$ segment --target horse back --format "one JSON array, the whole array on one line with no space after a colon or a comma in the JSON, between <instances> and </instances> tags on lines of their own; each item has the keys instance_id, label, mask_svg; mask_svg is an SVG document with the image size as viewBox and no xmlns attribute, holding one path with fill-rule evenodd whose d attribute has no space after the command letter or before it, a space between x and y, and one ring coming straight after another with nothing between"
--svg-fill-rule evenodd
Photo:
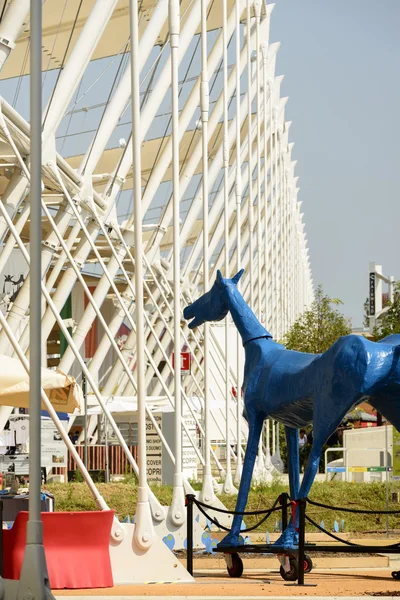
<instances>
[{"instance_id":1,"label":"horse back","mask_svg":"<svg viewBox=\"0 0 400 600\"><path fill-rule=\"evenodd\" d=\"M352 334L342 337L329 348L326 352L322 354L316 362L315 367L321 376L331 380L332 388L331 392L334 397L343 393L359 395L369 394L374 387L387 377L391 369L394 355L394 346L381 344L368 340L362 336Z\"/></svg>"}]
</instances>

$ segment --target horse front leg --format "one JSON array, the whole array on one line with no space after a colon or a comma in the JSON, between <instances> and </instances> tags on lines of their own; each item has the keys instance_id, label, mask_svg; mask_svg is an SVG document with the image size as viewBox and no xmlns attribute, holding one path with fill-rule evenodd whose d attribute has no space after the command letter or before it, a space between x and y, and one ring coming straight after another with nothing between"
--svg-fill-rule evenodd
<instances>
[{"instance_id":1,"label":"horse front leg","mask_svg":"<svg viewBox=\"0 0 400 600\"><path fill-rule=\"evenodd\" d=\"M299 498L300 482L299 448L298 429L285 426L285 431L288 453L288 468L290 495L291 500L296 500ZM291 519L288 525L274 545L288 547L288 546L293 547L298 544L298 535Z\"/></svg>"},{"instance_id":2,"label":"horse front leg","mask_svg":"<svg viewBox=\"0 0 400 600\"><path fill-rule=\"evenodd\" d=\"M255 461L258 451L258 446L263 424L263 418L254 414L248 417L249 432L242 472L235 512L244 512L247 502ZM243 515L235 515L232 524L231 530L218 545L218 547L231 546L239 546L239 541L240 531Z\"/></svg>"}]
</instances>

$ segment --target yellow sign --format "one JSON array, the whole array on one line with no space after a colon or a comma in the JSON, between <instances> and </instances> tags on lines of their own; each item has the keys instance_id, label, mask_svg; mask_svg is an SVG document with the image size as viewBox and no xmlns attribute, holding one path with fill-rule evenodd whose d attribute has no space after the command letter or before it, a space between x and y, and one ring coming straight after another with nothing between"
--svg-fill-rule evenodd
<instances>
[{"instance_id":1,"label":"yellow sign","mask_svg":"<svg viewBox=\"0 0 400 600\"><path fill-rule=\"evenodd\" d=\"M349 467L348 470L350 472L367 472L367 467Z\"/></svg>"}]
</instances>

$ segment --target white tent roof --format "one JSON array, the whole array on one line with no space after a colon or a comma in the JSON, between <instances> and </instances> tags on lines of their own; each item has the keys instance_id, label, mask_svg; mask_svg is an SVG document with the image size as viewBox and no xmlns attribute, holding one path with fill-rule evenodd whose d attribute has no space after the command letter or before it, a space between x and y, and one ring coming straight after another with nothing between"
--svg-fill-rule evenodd
<instances>
[{"instance_id":1,"label":"white tent roof","mask_svg":"<svg viewBox=\"0 0 400 600\"><path fill-rule=\"evenodd\" d=\"M138 410L136 396L111 396L103 399L111 413L132 413ZM166 396L146 396L146 403L152 412L173 412L173 407ZM88 394L88 415L102 414L102 410L93 394ZM195 396L188 399L194 412L201 412L203 404L203 399ZM219 400L211 399L211 409L225 408L226 404L224 399ZM188 411L186 404L184 404L184 412Z\"/></svg>"},{"instance_id":2,"label":"white tent roof","mask_svg":"<svg viewBox=\"0 0 400 600\"><path fill-rule=\"evenodd\" d=\"M24 408L29 408L29 376L21 363L18 359L0 355L0 405ZM64 374L58 371L54 371L49 369L42 369L42 387L45 391L54 409L59 412L73 413L77 409L81 410L83 403L83 397L81 389L73 377ZM43 403L41 408L46 409Z\"/></svg>"},{"instance_id":3,"label":"white tent roof","mask_svg":"<svg viewBox=\"0 0 400 600\"><path fill-rule=\"evenodd\" d=\"M103 401L106 403L108 410L112 413L130 413L138 411L137 396L111 396L109 397L103 397ZM167 397L165 396L148 396L146 399L146 403L153 412L173 412L173 409ZM102 410L96 398L93 394L88 394L88 415L102 414Z\"/></svg>"},{"instance_id":4,"label":"white tent roof","mask_svg":"<svg viewBox=\"0 0 400 600\"><path fill-rule=\"evenodd\" d=\"M83 0L81 7L80 0L70 0L66 3L59 0L47 0L43 5L43 65L50 70L60 68L69 42L69 48L66 56L67 60L95 3L95 0ZM119 0L111 18L93 54L93 60L116 55L122 51L130 36L129 27L129 0ZM30 27L29 22L17 40L15 48L0 73L0 79L4 79L28 74L30 65L29 60L24 60L28 50L30 37ZM140 4L139 17L139 34L143 34L157 3L153 0L142 0ZM213 2L207 17L207 29L210 31L221 27L221 8L219 2ZM168 30L167 22L162 29L156 43L160 45L165 42ZM180 7L181 15L185 13L192 0L182 0ZM228 0L228 13L233 9L234 0Z\"/></svg>"}]
</instances>

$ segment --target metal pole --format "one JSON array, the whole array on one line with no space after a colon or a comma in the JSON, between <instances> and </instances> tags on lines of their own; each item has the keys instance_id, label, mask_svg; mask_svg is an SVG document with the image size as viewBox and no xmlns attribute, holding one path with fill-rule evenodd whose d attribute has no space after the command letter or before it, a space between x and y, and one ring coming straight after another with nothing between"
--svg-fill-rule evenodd
<instances>
[{"instance_id":1,"label":"metal pole","mask_svg":"<svg viewBox=\"0 0 400 600\"><path fill-rule=\"evenodd\" d=\"M206 0L201 0L201 62L202 66L200 92L200 104L202 128L202 184L203 206L203 290L205 294L209 287L209 251L208 246L209 242L208 217L209 210L208 185L208 139L209 93L207 55L207 5ZM210 373L209 358L210 336L209 323L205 322L204 327L204 408L205 412L204 421L205 436L204 445L204 456L205 462L201 498L203 502L211 502L214 498L210 457L211 440L210 433Z\"/></svg>"},{"instance_id":2,"label":"metal pole","mask_svg":"<svg viewBox=\"0 0 400 600\"><path fill-rule=\"evenodd\" d=\"M229 279L229 254L230 250L229 239L229 140L228 107L228 49L227 20L227 0L222 0L223 24L223 97L224 137L223 143L224 161L224 232L225 254L225 277ZM230 449L230 402L231 396L229 383L230 379L229 354L228 350L229 346L229 334L230 320L227 316L225 320L225 390L226 412L226 472L223 491L229 494L234 490L232 477Z\"/></svg>"},{"instance_id":3,"label":"metal pole","mask_svg":"<svg viewBox=\"0 0 400 600\"><path fill-rule=\"evenodd\" d=\"M42 106L41 81L41 64L42 60L41 37L41 14L42 4L40 0L31 0L31 65L30 88L30 119L31 127L30 150L31 171L30 194L31 211L30 224L30 253L31 257L30 270L31 283L30 288L30 382L29 406L30 418L30 481L29 522L40 521L41 503L41 358L42 351L41 334L41 248L42 234L41 211L41 170L42 166L41 119ZM42 544L41 524L32 533L29 543Z\"/></svg>"},{"instance_id":4,"label":"metal pole","mask_svg":"<svg viewBox=\"0 0 400 600\"><path fill-rule=\"evenodd\" d=\"M108 436L108 423L104 414L105 441L105 482L109 484L109 455ZM140 472L139 475L140 477Z\"/></svg>"},{"instance_id":5,"label":"metal pole","mask_svg":"<svg viewBox=\"0 0 400 600\"><path fill-rule=\"evenodd\" d=\"M29 518L27 526L27 539L18 592L18 598L44 598L50 594L45 554L43 544L43 532L41 518L41 357L42 353L41 336L41 258L42 238L41 207L42 182L41 178L42 158L42 0L30 0L30 21L31 37L30 60L30 164L31 171L30 190L31 217L30 222L30 352L29 428L30 444L29 467Z\"/></svg>"},{"instance_id":6,"label":"metal pole","mask_svg":"<svg viewBox=\"0 0 400 600\"><path fill-rule=\"evenodd\" d=\"M236 2L235 10L236 28L236 180L235 184L236 204L236 244L237 272L241 267L241 202L242 198L241 181L241 162L240 149L241 145L240 94L241 87L240 82L240 31L241 27L240 20L240 3ZM234 479L235 484L240 483L242 470L241 439L241 421L242 417L241 404L241 388L240 384L241 378L241 362L240 358L241 348L241 337L237 332L237 413L236 417L237 425L237 454L236 469ZM240 281L236 287L240 288Z\"/></svg>"},{"instance_id":7,"label":"metal pole","mask_svg":"<svg viewBox=\"0 0 400 600\"><path fill-rule=\"evenodd\" d=\"M262 233L261 235L262 219L261 190L261 88L260 73L261 63L260 56L261 52L260 45L260 28L261 6L261 0L254 1L254 9L256 16L256 94L257 128L257 246L258 268L257 278L258 292L258 317L261 323L262 317ZM265 328L267 328L266 321L264 321Z\"/></svg>"},{"instance_id":8,"label":"metal pole","mask_svg":"<svg viewBox=\"0 0 400 600\"><path fill-rule=\"evenodd\" d=\"M299 511L299 540L298 563L298 585L304 585L304 574L305 540L305 521L306 501L303 499L298 502L296 509Z\"/></svg>"},{"instance_id":9,"label":"metal pole","mask_svg":"<svg viewBox=\"0 0 400 600\"><path fill-rule=\"evenodd\" d=\"M389 483L388 479L389 475L388 470L388 432L387 419L385 419L385 465L386 487L386 537L389 537L388 510L389 508Z\"/></svg>"},{"instance_id":10,"label":"metal pole","mask_svg":"<svg viewBox=\"0 0 400 600\"><path fill-rule=\"evenodd\" d=\"M87 401L87 386L85 373L83 371L82 376L82 388L84 399L84 465L87 470L88 458L87 435L87 408L88 410Z\"/></svg>"},{"instance_id":11,"label":"metal pole","mask_svg":"<svg viewBox=\"0 0 400 600\"><path fill-rule=\"evenodd\" d=\"M174 373L175 445L175 456L174 485L171 509L171 519L176 526L183 524L185 518L182 467L182 410L181 379L181 308L180 299L181 295L180 268L180 190L179 171L180 167L179 160L179 80L178 76L179 56L180 10L179 0L169 0L169 25L171 56L172 110L172 168L173 198L173 281L174 303Z\"/></svg>"},{"instance_id":12,"label":"metal pole","mask_svg":"<svg viewBox=\"0 0 400 600\"><path fill-rule=\"evenodd\" d=\"M248 216L249 238L249 246L250 258L249 262L250 280L250 306L255 311L254 300L254 237L254 218L253 195L253 187L252 183L253 177L252 150L252 97L250 92L252 83L251 70L251 8L252 0L247 0L246 13L246 35L247 57L247 100L248 154Z\"/></svg>"},{"instance_id":13,"label":"metal pole","mask_svg":"<svg viewBox=\"0 0 400 600\"><path fill-rule=\"evenodd\" d=\"M257 265L258 269L257 274L258 301L257 306L259 322L262 322L262 237L261 233L262 221L261 190L261 98L260 67L261 63L260 58L260 29L261 7L261 0L254 1L254 10L256 18L256 109L257 115L256 119L257 129L257 227ZM263 449L263 440L261 435L259 446L257 462L259 481L264 481L266 476ZM252 152L251 137L250 135L249 152L249 157ZM264 325L267 329L266 318L265 313ZM264 125L266 129L266 120L264 120ZM267 235L267 231L265 227L265 236ZM265 214L266 212L266 204L265 206ZM264 134L266 137L266 130Z\"/></svg>"},{"instance_id":14,"label":"metal pole","mask_svg":"<svg viewBox=\"0 0 400 600\"><path fill-rule=\"evenodd\" d=\"M191 576L193 574L193 500L194 496L191 494L186 495L187 515L187 570Z\"/></svg>"},{"instance_id":15,"label":"metal pole","mask_svg":"<svg viewBox=\"0 0 400 600\"><path fill-rule=\"evenodd\" d=\"M143 286L142 241L142 201L141 178L141 145L140 122L140 85L139 81L138 48L139 33L138 28L138 0L130 0L131 80L133 175L134 221L135 270L136 326L137 343L136 348L138 413L139 470L138 498L135 533L134 537L137 544L144 550L151 547L155 535L151 515L147 482L146 463L146 412L145 401L146 397L145 376L146 365L144 348L145 344L144 333L145 328Z\"/></svg>"}]
</instances>

